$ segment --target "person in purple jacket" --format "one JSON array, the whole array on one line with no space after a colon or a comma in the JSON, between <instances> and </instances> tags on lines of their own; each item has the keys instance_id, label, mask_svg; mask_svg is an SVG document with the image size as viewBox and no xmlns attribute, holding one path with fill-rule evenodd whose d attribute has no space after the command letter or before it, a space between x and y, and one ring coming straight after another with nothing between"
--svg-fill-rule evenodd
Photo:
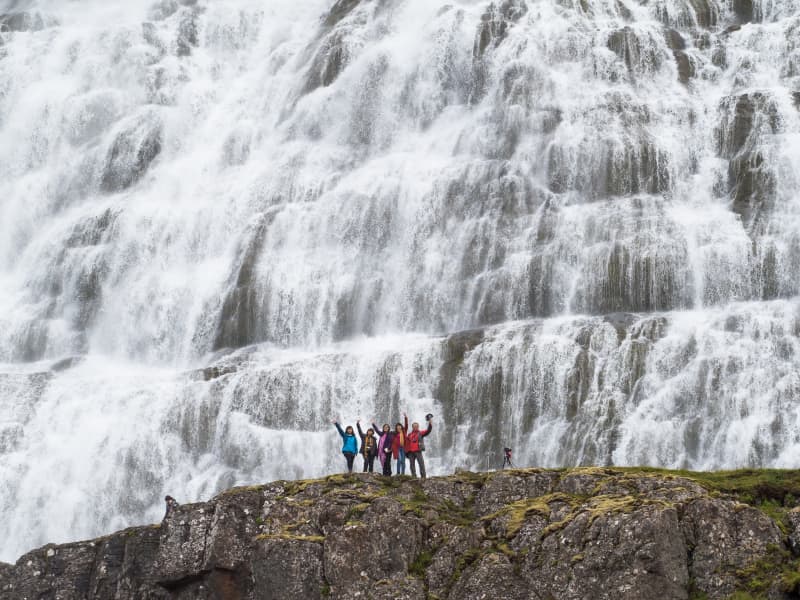
<instances>
[{"instance_id":1,"label":"person in purple jacket","mask_svg":"<svg viewBox=\"0 0 800 600\"><path fill-rule=\"evenodd\" d=\"M372 426L374 431L382 431L378 441L378 457L382 466L382 474L386 476L391 476L392 474L391 466L392 456L392 444L394 436L389 424L384 424L380 430L373 421Z\"/></svg>"}]
</instances>

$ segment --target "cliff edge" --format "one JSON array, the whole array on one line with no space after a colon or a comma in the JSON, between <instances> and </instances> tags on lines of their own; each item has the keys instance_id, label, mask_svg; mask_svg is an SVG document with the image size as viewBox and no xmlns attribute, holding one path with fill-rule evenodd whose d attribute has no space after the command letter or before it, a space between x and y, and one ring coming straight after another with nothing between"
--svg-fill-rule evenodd
<instances>
[{"instance_id":1,"label":"cliff edge","mask_svg":"<svg viewBox=\"0 0 800 600\"><path fill-rule=\"evenodd\" d=\"M9 600L134 599L315 599L332 598L419 599L647 599L800 598L800 508L793 508L800 495L800 471L740 471L724 473L683 473L647 469L579 468L563 470L528 469L476 474L467 472L422 481L363 474L235 488L203 503L181 505L159 525L135 527L90 541L45 546L21 557L15 565L0 564L0 598Z\"/></svg>"}]
</instances>

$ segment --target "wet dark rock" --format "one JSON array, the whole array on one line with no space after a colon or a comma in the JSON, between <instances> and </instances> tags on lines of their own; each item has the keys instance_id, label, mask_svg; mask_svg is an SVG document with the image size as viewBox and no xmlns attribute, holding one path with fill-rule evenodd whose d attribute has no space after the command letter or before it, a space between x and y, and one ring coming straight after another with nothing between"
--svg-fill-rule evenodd
<instances>
[{"instance_id":1,"label":"wet dark rock","mask_svg":"<svg viewBox=\"0 0 800 600\"><path fill-rule=\"evenodd\" d=\"M39 598L118 599L302 599L343 598L417 599L431 593L442 600L472 598L537 598L627 600L653 597L683 599L692 596L720 600L738 592L761 590L766 598L791 598L785 574L796 567L790 549L796 547L797 511L773 506L788 526L788 540L768 514L734 499L737 493L747 498L753 491L722 483L729 495L712 494L702 473L696 480L671 473L613 469L581 469L554 471L528 469L489 474L462 472L421 483L375 475L332 476L324 480L275 483L230 490L208 502L178 506L160 525L132 528L88 542L44 546L21 557L14 566L0 563L0 599ZM747 479L761 477L758 472L748 472ZM774 491L785 496L789 487Z\"/></svg>"},{"instance_id":2,"label":"wet dark rock","mask_svg":"<svg viewBox=\"0 0 800 600\"><path fill-rule=\"evenodd\" d=\"M580 158L585 160L575 161L574 151L554 143L548 156L548 174L550 190L556 193L578 191L593 197L625 196L643 193L654 194L667 192L670 188L670 177L667 154L657 147L654 140L642 132L622 146L616 140L590 140L592 151L588 147L578 148ZM580 170L574 167L580 163ZM592 157L586 156L591 151Z\"/></svg>"},{"instance_id":3,"label":"wet dark rock","mask_svg":"<svg viewBox=\"0 0 800 600\"><path fill-rule=\"evenodd\" d=\"M685 29L694 29L698 28L705 29L715 27L719 21L719 3L712 0L682 0L678 2L673 2L670 10L667 10L666 3L658 3L655 7L656 16L661 22L669 27Z\"/></svg>"},{"instance_id":4,"label":"wet dark rock","mask_svg":"<svg viewBox=\"0 0 800 600\"><path fill-rule=\"evenodd\" d=\"M625 63L629 70L633 70L634 66L640 61L640 45L639 40L634 31L628 26L615 31L610 34L607 45L609 49L616 53Z\"/></svg>"},{"instance_id":5,"label":"wet dark rock","mask_svg":"<svg viewBox=\"0 0 800 600\"><path fill-rule=\"evenodd\" d=\"M471 100L474 104L485 94L488 74L487 67L485 63L486 54L493 48L497 47L507 36L509 29L523 17L528 11L527 5L524 0L504 0L500 3L491 3L481 17L473 47L473 66Z\"/></svg>"},{"instance_id":6,"label":"wet dark rock","mask_svg":"<svg viewBox=\"0 0 800 600\"><path fill-rule=\"evenodd\" d=\"M664 62L665 57L658 42L649 31L640 31L628 25L611 33L607 41L607 47L615 53L625 65L629 78L633 80L644 77L649 77L660 69Z\"/></svg>"},{"instance_id":7,"label":"wet dark rock","mask_svg":"<svg viewBox=\"0 0 800 600\"><path fill-rule=\"evenodd\" d=\"M741 23L749 23L753 22L755 16L753 0L732 0L732 8L734 13Z\"/></svg>"},{"instance_id":8,"label":"wet dark rock","mask_svg":"<svg viewBox=\"0 0 800 600\"><path fill-rule=\"evenodd\" d=\"M733 211L740 215L744 223L749 226L759 222L773 209L775 196L777 189L777 177L767 163L764 156L760 152L756 151L733 158L729 164L728 177L728 183L733 195Z\"/></svg>"},{"instance_id":9,"label":"wet dark rock","mask_svg":"<svg viewBox=\"0 0 800 600\"><path fill-rule=\"evenodd\" d=\"M623 20L628 21L632 21L634 17L632 13L622 0L616 0L615 5L619 15Z\"/></svg>"},{"instance_id":10,"label":"wet dark rock","mask_svg":"<svg viewBox=\"0 0 800 600\"><path fill-rule=\"evenodd\" d=\"M715 43L712 49L711 56L711 63L715 66L721 69L727 68L728 63L727 48L724 44Z\"/></svg>"},{"instance_id":11,"label":"wet dark rock","mask_svg":"<svg viewBox=\"0 0 800 600\"><path fill-rule=\"evenodd\" d=\"M711 0L688 0L688 3L694 11L697 23L700 27L707 28L715 26L719 18L719 14L717 4Z\"/></svg>"},{"instance_id":12,"label":"wet dark rock","mask_svg":"<svg viewBox=\"0 0 800 600\"><path fill-rule=\"evenodd\" d=\"M199 40L198 35L198 20L200 11L194 8L185 10L179 25L176 41L177 56L188 56L192 53L192 49L198 46Z\"/></svg>"},{"instance_id":13,"label":"wet dark rock","mask_svg":"<svg viewBox=\"0 0 800 600\"><path fill-rule=\"evenodd\" d=\"M505 0L499 4L491 3L482 16L474 46L473 55L476 59L482 57L490 47L494 47L500 44L505 38L510 27L521 19L528 11L526 3L522 0Z\"/></svg>"},{"instance_id":14,"label":"wet dark rock","mask_svg":"<svg viewBox=\"0 0 800 600\"><path fill-rule=\"evenodd\" d=\"M443 345L442 354L443 361L440 370L437 396L440 400L445 412L443 416L446 421L454 416L455 408L455 383L457 375L463 363L465 355L481 343L484 337L484 330L478 329L458 333L448 336ZM442 434L450 440L443 443L446 445L451 442L453 433L446 430Z\"/></svg>"},{"instance_id":15,"label":"wet dark rock","mask_svg":"<svg viewBox=\"0 0 800 600\"><path fill-rule=\"evenodd\" d=\"M667 44L672 51L678 71L679 81L685 84L695 75L695 68L686 50L686 42L681 33L672 28L667 28L664 33Z\"/></svg>"},{"instance_id":16,"label":"wet dark rock","mask_svg":"<svg viewBox=\"0 0 800 600\"><path fill-rule=\"evenodd\" d=\"M731 158L743 151L755 146L758 142L758 137L764 134L773 134L779 132L779 112L777 104L767 92L755 91L725 98L720 106L723 116L720 129L717 133L718 147L719 154L725 158Z\"/></svg>"},{"instance_id":17,"label":"wet dark rock","mask_svg":"<svg viewBox=\"0 0 800 600\"><path fill-rule=\"evenodd\" d=\"M244 241L239 251L237 261L232 272L235 278L231 282L229 290L223 301L213 345L214 351L226 348L240 348L261 341L258 324L263 313L260 289L255 276L255 270L263 247L264 237L274 214L270 213L252 226L248 234L243 237Z\"/></svg>"},{"instance_id":18,"label":"wet dark rock","mask_svg":"<svg viewBox=\"0 0 800 600\"><path fill-rule=\"evenodd\" d=\"M326 87L332 84L342 72L347 62L346 40L344 34L337 31L326 37L313 59L306 81L306 91L309 92L320 87Z\"/></svg>"},{"instance_id":19,"label":"wet dark rock","mask_svg":"<svg viewBox=\"0 0 800 600\"><path fill-rule=\"evenodd\" d=\"M327 15L324 17L323 22L324 26L329 27L333 27L350 14L363 0L337 0Z\"/></svg>"},{"instance_id":20,"label":"wet dark rock","mask_svg":"<svg viewBox=\"0 0 800 600\"><path fill-rule=\"evenodd\" d=\"M96 215L93 215L82 220L75 224L68 238L65 242L66 248L76 248L88 246L94 246L101 243L109 230L115 222L120 211L109 208Z\"/></svg>"},{"instance_id":21,"label":"wet dark rock","mask_svg":"<svg viewBox=\"0 0 800 600\"><path fill-rule=\"evenodd\" d=\"M681 83L686 84L695 76L696 72L695 68L689 56L686 52L679 50L673 52L678 73L678 78Z\"/></svg>"},{"instance_id":22,"label":"wet dark rock","mask_svg":"<svg viewBox=\"0 0 800 600\"><path fill-rule=\"evenodd\" d=\"M742 219L748 229L755 227L772 208L777 188L777 176L765 154L769 149L764 144L766 137L780 132L781 124L778 103L767 92L755 91L726 98L721 104L722 120L717 135L718 154L729 161L727 189L731 196L733 209Z\"/></svg>"},{"instance_id":23,"label":"wet dark rock","mask_svg":"<svg viewBox=\"0 0 800 600\"><path fill-rule=\"evenodd\" d=\"M85 357L79 356L72 356L57 361L51 365L50 370L54 372L59 372L67 370L72 368L82 363L85 359Z\"/></svg>"},{"instance_id":24,"label":"wet dark rock","mask_svg":"<svg viewBox=\"0 0 800 600\"><path fill-rule=\"evenodd\" d=\"M337 79L346 66L350 58L348 51L348 40L349 30L342 23L359 5L367 3L362 0L338 0L323 19L320 34L320 41L313 53L304 88L304 93L309 93L321 87L328 87Z\"/></svg>"},{"instance_id":25,"label":"wet dark rock","mask_svg":"<svg viewBox=\"0 0 800 600\"><path fill-rule=\"evenodd\" d=\"M5 32L16 32L37 31L43 29L45 25L43 18L39 13L23 12L14 12L6 14L0 14L0 33Z\"/></svg>"},{"instance_id":26,"label":"wet dark rock","mask_svg":"<svg viewBox=\"0 0 800 600\"><path fill-rule=\"evenodd\" d=\"M23 325L18 335L18 340L15 348L15 352L12 356L15 361L26 362L32 362L40 360L44 357L46 351L48 338L48 322L44 319L34 319Z\"/></svg>"},{"instance_id":27,"label":"wet dark rock","mask_svg":"<svg viewBox=\"0 0 800 600\"><path fill-rule=\"evenodd\" d=\"M122 191L130 187L140 180L162 149L162 124L159 118L152 114L146 114L141 117L137 118L119 132L108 151L104 168L102 173L100 186L103 191L110 192Z\"/></svg>"},{"instance_id":28,"label":"wet dark rock","mask_svg":"<svg viewBox=\"0 0 800 600\"><path fill-rule=\"evenodd\" d=\"M686 43L681 33L674 29L666 28L664 33L665 39L670 49L674 51L679 50L686 50Z\"/></svg>"},{"instance_id":29,"label":"wet dark rock","mask_svg":"<svg viewBox=\"0 0 800 600\"><path fill-rule=\"evenodd\" d=\"M612 117L619 119L624 130L615 137L609 137L603 128L586 135L580 144L570 143L552 143L546 158L549 190L558 194L570 191L580 192L590 199L637 194L660 194L670 191L671 179L668 153L659 147L657 139L649 130L651 119L650 109L629 93L614 91L604 95L593 109L601 119Z\"/></svg>"},{"instance_id":30,"label":"wet dark rock","mask_svg":"<svg viewBox=\"0 0 800 600\"><path fill-rule=\"evenodd\" d=\"M604 321L610 324L616 330L619 342L621 342L627 337L629 329L638 319L637 315L630 313L611 313L604 316Z\"/></svg>"},{"instance_id":31,"label":"wet dark rock","mask_svg":"<svg viewBox=\"0 0 800 600\"><path fill-rule=\"evenodd\" d=\"M194 373L195 377L203 381L209 381L237 372L238 368L236 365L214 365L202 369Z\"/></svg>"},{"instance_id":32,"label":"wet dark rock","mask_svg":"<svg viewBox=\"0 0 800 600\"><path fill-rule=\"evenodd\" d=\"M741 30L742 27L741 24L735 24L728 27L723 30L722 35L729 35L734 32Z\"/></svg>"}]
</instances>

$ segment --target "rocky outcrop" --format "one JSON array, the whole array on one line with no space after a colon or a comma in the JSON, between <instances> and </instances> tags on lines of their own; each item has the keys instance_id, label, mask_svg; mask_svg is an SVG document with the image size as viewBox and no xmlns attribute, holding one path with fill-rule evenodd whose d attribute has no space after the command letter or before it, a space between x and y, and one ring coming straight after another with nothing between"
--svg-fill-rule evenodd
<instances>
[{"instance_id":1,"label":"rocky outcrop","mask_svg":"<svg viewBox=\"0 0 800 600\"><path fill-rule=\"evenodd\" d=\"M0 564L0 599L44 598L191 599L451 598L558 599L727 598L738 592L766 598L795 598L800 575L794 553L800 532L795 501L800 474L768 472L685 474L639 470L589 468L553 471L532 469L483 474L463 473L423 481L366 474L231 489L208 502L179 506L159 525L131 528L93 541L46 546L21 557L14 566Z\"/></svg>"},{"instance_id":2,"label":"rocky outcrop","mask_svg":"<svg viewBox=\"0 0 800 600\"><path fill-rule=\"evenodd\" d=\"M339 27L340 23L345 20L362 4L362 0L338 0L323 19L321 31L322 35L321 41L314 54L311 65L306 77L305 92L311 92L318 88L330 86L338 77L344 69L351 58L349 54L350 37L353 33L351 27Z\"/></svg>"},{"instance_id":3,"label":"rocky outcrop","mask_svg":"<svg viewBox=\"0 0 800 600\"><path fill-rule=\"evenodd\" d=\"M152 111L147 111L140 116L134 117L120 129L108 151L100 182L102 190L108 192L117 192L127 189L139 181L162 150L162 122L156 113Z\"/></svg>"},{"instance_id":4,"label":"rocky outcrop","mask_svg":"<svg viewBox=\"0 0 800 600\"><path fill-rule=\"evenodd\" d=\"M492 2L482 16L474 46L473 55L476 59L482 57L490 47L498 45L504 40L510 27L521 19L528 11L526 3L522 0L505 0L497 5Z\"/></svg>"},{"instance_id":5,"label":"rocky outcrop","mask_svg":"<svg viewBox=\"0 0 800 600\"><path fill-rule=\"evenodd\" d=\"M768 155L770 147L767 141L781 130L780 113L775 99L766 91L754 91L724 98L720 105L721 117L719 130L716 135L719 156L729 161L727 189L732 198L732 208L742 219L751 232L771 210L774 203L777 187L777 176Z\"/></svg>"},{"instance_id":6,"label":"rocky outcrop","mask_svg":"<svg viewBox=\"0 0 800 600\"><path fill-rule=\"evenodd\" d=\"M506 38L511 27L515 25L528 11L527 4L522 0L505 0L497 4L491 3L482 16L476 35L473 48L473 77L472 102L477 102L486 92L488 73L486 62L486 55Z\"/></svg>"}]
</instances>

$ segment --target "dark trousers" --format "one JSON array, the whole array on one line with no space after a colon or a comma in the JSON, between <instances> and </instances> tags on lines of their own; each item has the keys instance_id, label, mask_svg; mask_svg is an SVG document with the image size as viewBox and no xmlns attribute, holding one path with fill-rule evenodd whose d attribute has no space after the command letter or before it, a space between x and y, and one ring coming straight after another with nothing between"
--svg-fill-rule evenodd
<instances>
[{"instance_id":1,"label":"dark trousers","mask_svg":"<svg viewBox=\"0 0 800 600\"><path fill-rule=\"evenodd\" d=\"M344 455L346 459L347 463L348 472L352 473L355 454L354 454L350 452L343 452Z\"/></svg>"},{"instance_id":2,"label":"dark trousers","mask_svg":"<svg viewBox=\"0 0 800 600\"><path fill-rule=\"evenodd\" d=\"M373 472L375 456L371 454L369 455L365 455L364 458L363 472Z\"/></svg>"},{"instance_id":3,"label":"dark trousers","mask_svg":"<svg viewBox=\"0 0 800 600\"><path fill-rule=\"evenodd\" d=\"M382 467L382 474L386 476L391 476L392 472L391 467L392 457L391 453L389 453L384 455L384 461Z\"/></svg>"},{"instance_id":4,"label":"dark trousers","mask_svg":"<svg viewBox=\"0 0 800 600\"><path fill-rule=\"evenodd\" d=\"M416 471L415 464L417 461L419 462L420 474L423 479L426 478L426 473L424 460L422 451L417 451L415 452L411 452L405 453L410 462L410 468L412 476L416 478Z\"/></svg>"}]
</instances>

